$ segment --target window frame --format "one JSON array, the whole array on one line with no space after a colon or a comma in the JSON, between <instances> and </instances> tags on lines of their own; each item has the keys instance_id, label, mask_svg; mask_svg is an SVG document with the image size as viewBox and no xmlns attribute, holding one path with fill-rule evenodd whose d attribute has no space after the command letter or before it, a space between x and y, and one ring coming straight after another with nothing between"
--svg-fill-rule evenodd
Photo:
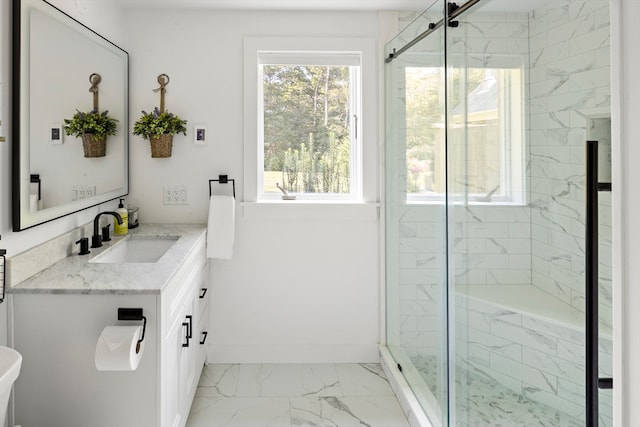
<instances>
[{"instance_id":1,"label":"window frame","mask_svg":"<svg viewBox=\"0 0 640 427\"><path fill-rule=\"evenodd\" d=\"M377 45L375 38L357 37L245 37L243 45L244 73L244 95L243 190L242 199L245 204L259 203L296 204L304 203L345 204L377 203L379 199L379 155L378 136L383 128L377 119L380 111L378 97L381 88L378 79L379 70ZM286 201L279 198L258 197L263 188L259 184L258 171L265 166L260 163L259 146L262 142L258 135L258 102L262 97L258 98L258 91L262 84L259 80L259 52L356 52L360 54L361 108L358 122L359 142L359 159L352 182L357 187L354 196L346 198L340 197L302 197L293 201Z\"/></svg>"},{"instance_id":2,"label":"window frame","mask_svg":"<svg viewBox=\"0 0 640 427\"><path fill-rule=\"evenodd\" d=\"M482 66L468 66L472 68L482 68L512 70L517 69L521 70L518 89L513 85L508 85L508 94L502 93L503 97L500 102L505 103L509 97L509 108L499 110L500 115L514 117L514 107L512 101L516 98L523 102L518 108L519 133L512 125L500 129L501 135L500 147L503 157L500 180L502 188L508 188L509 194L494 195L488 202L475 200L484 195L473 193L454 193L450 195L454 203L463 203L473 205L498 206L511 205L523 205L527 204L525 191L526 179L525 173L526 167L525 151L527 146L528 130L526 120L526 112L528 108L525 94L526 90L527 72L522 56L518 54L505 54L501 55L493 55L490 65ZM410 54L401 64L402 69L422 67L429 63L434 63L426 66L432 68L442 68L440 57L431 53L422 52ZM436 193L422 194L406 192L405 199L407 204L427 204L442 203L445 199L444 193ZM517 132L521 143L509 142L514 140ZM457 61L462 61L462 56L453 54ZM503 122L510 123L510 121L503 118ZM512 78L511 74L508 79Z\"/></svg>"}]
</instances>

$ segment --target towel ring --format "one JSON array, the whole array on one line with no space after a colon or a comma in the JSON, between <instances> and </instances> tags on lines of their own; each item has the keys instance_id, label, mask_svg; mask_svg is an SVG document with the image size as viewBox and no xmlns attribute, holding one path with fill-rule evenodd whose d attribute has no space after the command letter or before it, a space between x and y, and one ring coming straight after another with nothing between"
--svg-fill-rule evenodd
<instances>
[{"instance_id":1,"label":"towel ring","mask_svg":"<svg viewBox=\"0 0 640 427\"><path fill-rule=\"evenodd\" d=\"M218 179L213 179L209 180L209 195L211 198L212 194L212 188L211 183L213 182L217 182L221 184L226 184L229 182L233 183L232 184L233 190L233 194L234 200L236 196L235 187L235 179L232 179L228 178L228 175L219 175Z\"/></svg>"}]
</instances>

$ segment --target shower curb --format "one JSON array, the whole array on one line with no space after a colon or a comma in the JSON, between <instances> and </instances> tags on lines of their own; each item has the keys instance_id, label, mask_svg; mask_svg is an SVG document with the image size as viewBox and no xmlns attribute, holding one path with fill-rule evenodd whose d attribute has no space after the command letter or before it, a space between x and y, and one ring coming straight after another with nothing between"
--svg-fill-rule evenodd
<instances>
[{"instance_id":1,"label":"shower curb","mask_svg":"<svg viewBox=\"0 0 640 427\"><path fill-rule=\"evenodd\" d=\"M401 373L395 367L396 363L391 354L386 346L380 344L379 348L380 356L380 363L399 402L401 407L407 418L411 427L439 427L433 425L429 420L410 387Z\"/></svg>"}]
</instances>

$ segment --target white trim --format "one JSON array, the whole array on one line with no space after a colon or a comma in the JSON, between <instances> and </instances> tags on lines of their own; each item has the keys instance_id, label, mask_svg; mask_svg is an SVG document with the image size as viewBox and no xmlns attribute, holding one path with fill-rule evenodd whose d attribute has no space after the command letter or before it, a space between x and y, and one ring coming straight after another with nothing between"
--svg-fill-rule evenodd
<instances>
[{"instance_id":1,"label":"white trim","mask_svg":"<svg viewBox=\"0 0 640 427\"><path fill-rule=\"evenodd\" d=\"M329 220L378 221L380 214L380 203L357 203L350 201L344 202L333 200L324 202L320 201L282 200L274 201L246 202L241 203L243 218L252 219L263 219L284 220L304 218L306 220Z\"/></svg>"},{"instance_id":2,"label":"white trim","mask_svg":"<svg viewBox=\"0 0 640 427\"><path fill-rule=\"evenodd\" d=\"M262 65L312 65L335 66L361 66L361 57L360 52L326 52L316 51L312 52L304 51L258 51L258 61Z\"/></svg>"},{"instance_id":3,"label":"white trim","mask_svg":"<svg viewBox=\"0 0 640 427\"><path fill-rule=\"evenodd\" d=\"M296 363L375 363L379 361L379 355L377 345L356 343L352 344L335 343L325 344L301 344L297 343L287 344L230 344L216 343L212 341L208 348L208 363L233 364Z\"/></svg>"},{"instance_id":4,"label":"white trim","mask_svg":"<svg viewBox=\"0 0 640 427\"><path fill-rule=\"evenodd\" d=\"M639 64L637 50L638 39L636 22L640 14L637 1L629 0L610 0L611 94L612 188L612 236L613 360L613 424L618 427L637 425L640 421L640 409L636 403L640 397L636 388L635 393L630 386L638 383L638 378L630 378L638 353L638 343L637 334L629 334L627 325L638 325L638 309L627 311L625 302L629 297L628 290L638 289L638 283L629 283L627 273L633 274L634 262L629 262L629 256L634 251L638 253L638 240L625 229L625 219L629 218L632 225L639 212L627 209L625 193L632 193L624 180L635 172L636 178L640 172L637 167L633 168L634 159L626 166L624 161L635 144L630 134L639 133L632 114L628 123L625 119L638 96L628 96L625 100L624 93L639 87L635 75L636 69ZM624 5L631 6L630 10L625 10ZM623 39L629 37L628 43L623 43ZM633 181L629 181L633 189Z\"/></svg>"}]
</instances>

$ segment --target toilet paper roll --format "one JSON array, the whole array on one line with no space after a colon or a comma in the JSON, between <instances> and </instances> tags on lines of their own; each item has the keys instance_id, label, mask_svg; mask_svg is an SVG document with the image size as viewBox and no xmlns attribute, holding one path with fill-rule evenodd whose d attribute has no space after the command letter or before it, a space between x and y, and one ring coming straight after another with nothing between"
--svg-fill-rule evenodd
<instances>
[{"instance_id":1,"label":"toilet paper roll","mask_svg":"<svg viewBox=\"0 0 640 427\"><path fill-rule=\"evenodd\" d=\"M39 210L38 196L36 195L30 195L30 211L31 213L35 212Z\"/></svg>"},{"instance_id":2,"label":"toilet paper roll","mask_svg":"<svg viewBox=\"0 0 640 427\"><path fill-rule=\"evenodd\" d=\"M141 335L142 326L108 326L103 329L96 345L95 358L95 365L97 370L104 371L131 371L137 369L142 357L144 349L144 340L140 345L139 351L136 352L137 342Z\"/></svg>"}]
</instances>

